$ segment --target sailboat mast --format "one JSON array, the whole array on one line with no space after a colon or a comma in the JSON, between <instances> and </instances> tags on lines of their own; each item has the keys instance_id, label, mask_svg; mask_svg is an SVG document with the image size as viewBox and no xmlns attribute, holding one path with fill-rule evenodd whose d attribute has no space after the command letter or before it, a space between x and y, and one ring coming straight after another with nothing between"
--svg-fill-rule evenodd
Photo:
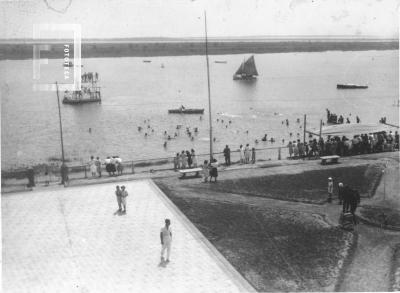
<instances>
[{"instance_id":1,"label":"sailboat mast","mask_svg":"<svg viewBox=\"0 0 400 293\"><path fill-rule=\"evenodd\" d=\"M211 107L211 103L210 84L210 79L209 66L208 47L207 28L206 11L204 11L205 27L205 46L206 54L207 72L208 92L209 113L209 125L210 153L210 163L212 162L213 158L213 145L212 128L212 124Z\"/></svg>"}]
</instances>

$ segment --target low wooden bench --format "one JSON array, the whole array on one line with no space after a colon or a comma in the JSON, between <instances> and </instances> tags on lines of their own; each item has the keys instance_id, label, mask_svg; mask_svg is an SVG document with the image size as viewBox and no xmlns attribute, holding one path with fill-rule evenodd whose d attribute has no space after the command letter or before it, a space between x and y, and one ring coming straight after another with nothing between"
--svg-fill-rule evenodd
<instances>
[{"instance_id":1,"label":"low wooden bench","mask_svg":"<svg viewBox=\"0 0 400 293\"><path fill-rule=\"evenodd\" d=\"M202 170L202 168L193 168L189 169L180 169L179 171L181 174L181 178L185 178L186 176L186 174L195 173L195 177L199 177L199 174Z\"/></svg>"},{"instance_id":2,"label":"low wooden bench","mask_svg":"<svg viewBox=\"0 0 400 293\"><path fill-rule=\"evenodd\" d=\"M332 155L328 156L322 156L320 157L321 161L321 164L324 165L328 163L328 162L333 163L338 163L340 156L336 155Z\"/></svg>"}]
</instances>

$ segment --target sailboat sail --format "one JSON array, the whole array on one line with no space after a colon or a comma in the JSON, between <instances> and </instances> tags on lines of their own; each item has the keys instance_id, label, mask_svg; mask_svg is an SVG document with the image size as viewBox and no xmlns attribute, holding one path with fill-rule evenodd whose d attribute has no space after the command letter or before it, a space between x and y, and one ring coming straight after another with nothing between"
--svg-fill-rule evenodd
<instances>
[{"instance_id":1,"label":"sailboat sail","mask_svg":"<svg viewBox=\"0 0 400 293\"><path fill-rule=\"evenodd\" d=\"M254 56L252 55L251 57L244 62L243 62L239 68L236 72L235 75L243 75L254 76L258 76L258 73L255 64Z\"/></svg>"}]
</instances>

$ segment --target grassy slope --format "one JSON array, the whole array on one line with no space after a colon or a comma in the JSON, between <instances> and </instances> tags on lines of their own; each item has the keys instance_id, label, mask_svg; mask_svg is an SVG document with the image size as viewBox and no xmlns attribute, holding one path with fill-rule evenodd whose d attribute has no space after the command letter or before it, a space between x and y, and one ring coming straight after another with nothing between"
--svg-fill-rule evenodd
<instances>
[{"instance_id":1,"label":"grassy slope","mask_svg":"<svg viewBox=\"0 0 400 293\"><path fill-rule=\"evenodd\" d=\"M180 193L171 190L163 184L158 183L163 190L180 209L229 261L240 272L247 278L258 291L292 291L297 290L308 291L312 290L320 291L329 286L333 286L338 274L338 263L343 257L352 240L352 234L327 225L322 220L320 216L276 209L260 209L250 208L246 205L204 201L197 199L181 197Z\"/></svg>"},{"instance_id":2,"label":"grassy slope","mask_svg":"<svg viewBox=\"0 0 400 293\"><path fill-rule=\"evenodd\" d=\"M236 179L232 180L224 180L208 187L213 190L221 192L228 192L260 196L287 200L307 202L320 203L325 202L327 197L327 178L332 176L336 188L339 181L351 186L359 191L361 196L368 197L371 189L375 188L376 182L380 178L381 172L381 168L378 163L377 165L367 165L352 167L350 168L346 167L333 169L309 171L299 174L278 175ZM337 189L334 193L337 194Z\"/></svg>"}]
</instances>

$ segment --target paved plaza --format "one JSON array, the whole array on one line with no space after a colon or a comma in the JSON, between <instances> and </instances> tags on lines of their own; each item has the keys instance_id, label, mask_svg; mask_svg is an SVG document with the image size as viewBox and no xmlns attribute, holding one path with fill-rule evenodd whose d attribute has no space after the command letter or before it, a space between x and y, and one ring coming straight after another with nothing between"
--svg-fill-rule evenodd
<instances>
[{"instance_id":1,"label":"paved plaza","mask_svg":"<svg viewBox=\"0 0 400 293\"><path fill-rule=\"evenodd\" d=\"M252 287L231 266L150 180L124 182L119 185L125 185L129 194L127 201L127 214L117 213L118 207L114 193L116 183L111 183L79 187L45 189L29 192L2 195L3 271L3 292L240 292L253 291ZM160 230L164 224L165 217L171 219L173 236L171 262L167 264L160 264Z\"/></svg>"}]
</instances>

